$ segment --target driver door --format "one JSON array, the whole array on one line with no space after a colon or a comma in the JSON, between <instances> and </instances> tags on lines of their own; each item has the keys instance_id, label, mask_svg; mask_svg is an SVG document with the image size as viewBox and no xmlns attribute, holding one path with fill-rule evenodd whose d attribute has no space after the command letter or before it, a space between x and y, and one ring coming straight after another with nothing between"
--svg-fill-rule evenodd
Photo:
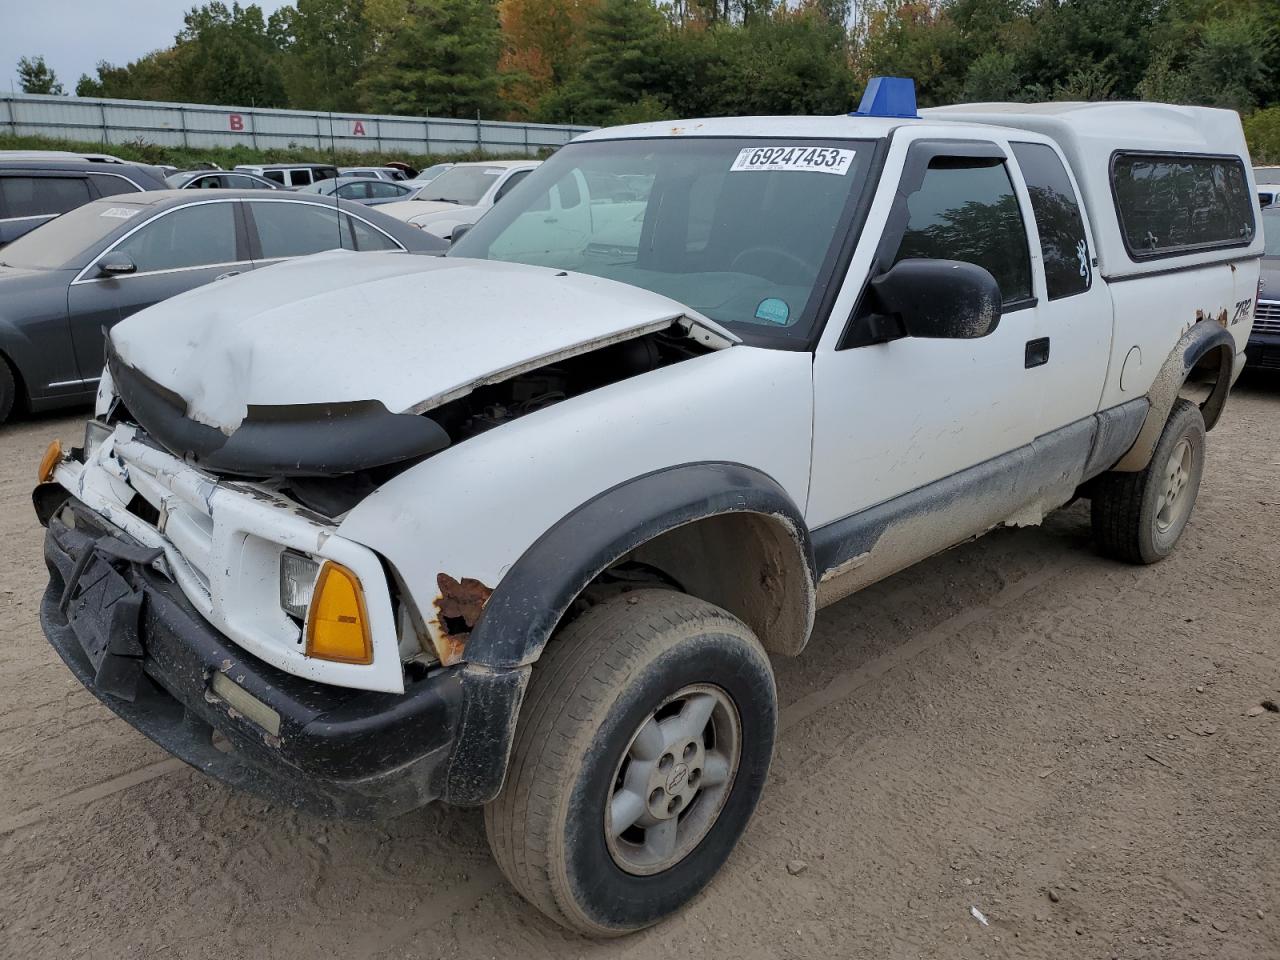
<instances>
[{"instance_id":1,"label":"driver door","mask_svg":"<svg viewBox=\"0 0 1280 960\"><path fill-rule=\"evenodd\" d=\"M874 545L889 546L896 556L878 560L877 576L890 573L980 531L990 525L974 511L930 525L931 511L956 500L955 480L962 472L1030 443L1035 438L1038 412L1036 370L1028 368L1028 341L1035 339L1039 279L1031 261L1028 205L1004 144L902 138L893 143L884 170L902 170L900 182L882 181L862 236L881 240L870 254L860 249L815 356L814 454L808 512L821 567L865 563ZM994 331L976 339L928 339L904 337L877 343L864 334L867 310L861 278L879 275L906 258L970 261L989 270L1002 288L1002 315ZM895 546L882 540L897 520L920 520ZM990 480L997 488L1009 478L993 475Z\"/></svg>"}]
</instances>

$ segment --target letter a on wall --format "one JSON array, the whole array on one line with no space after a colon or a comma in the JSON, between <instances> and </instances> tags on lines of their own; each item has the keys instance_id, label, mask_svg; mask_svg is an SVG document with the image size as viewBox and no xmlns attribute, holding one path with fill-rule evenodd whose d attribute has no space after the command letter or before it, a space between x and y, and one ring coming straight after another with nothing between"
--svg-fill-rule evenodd
<instances>
[{"instance_id":1,"label":"letter a on wall","mask_svg":"<svg viewBox=\"0 0 1280 960\"><path fill-rule=\"evenodd\" d=\"M353 124L353 136L365 136L366 132L362 121L356 120Z\"/></svg>"}]
</instances>

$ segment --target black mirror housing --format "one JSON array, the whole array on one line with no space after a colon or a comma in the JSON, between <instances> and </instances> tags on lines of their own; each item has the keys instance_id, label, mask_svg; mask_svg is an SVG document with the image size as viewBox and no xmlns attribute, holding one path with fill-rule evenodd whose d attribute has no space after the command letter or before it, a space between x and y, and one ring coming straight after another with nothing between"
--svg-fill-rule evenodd
<instances>
[{"instance_id":1,"label":"black mirror housing","mask_svg":"<svg viewBox=\"0 0 1280 960\"><path fill-rule=\"evenodd\" d=\"M1002 313L1002 298L998 282L985 268L968 262L936 259L904 259L869 283L874 311L881 316L900 320L901 334L910 337L968 339L984 337L996 329Z\"/></svg>"},{"instance_id":2,"label":"black mirror housing","mask_svg":"<svg viewBox=\"0 0 1280 960\"><path fill-rule=\"evenodd\" d=\"M450 237L450 245L454 244L459 240L471 229L474 224L467 224L463 223L454 227Z\"/></svg>"}]
</instances>

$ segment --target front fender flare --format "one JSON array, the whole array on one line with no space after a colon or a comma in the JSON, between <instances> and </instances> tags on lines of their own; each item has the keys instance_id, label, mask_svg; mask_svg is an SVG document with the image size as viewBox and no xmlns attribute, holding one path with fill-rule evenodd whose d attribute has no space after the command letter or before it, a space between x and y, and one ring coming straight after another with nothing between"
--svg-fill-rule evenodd
<instances>
[{"instance_id":1,"label":"front fender flare","mask_svg":"<svg viewBox=\"0 0 1280 960\"><path fill-rule=\"evenodd\" d=\"M1150 405L1147 416L1135 442L1112 469L1121 472L1136 472L1146 469L1179 392L1198 363L1213 351L1217 351L1219 365L1216 382L1210 395L1201 406L1206 428L1211 430L1221 416L1230 390L1236 350L1234 338L1222 326L1212 322L1202 321L1192 326L1180 339L1166 359L1147 394Z\"/></svg>"},{"instance_id":2,"label":"front fender flare","mask_svg":"<svg viewBox=\"0 0 1280 960\"><path fill-rule=\"evenodd\" d=\"M783 522L792 534L798 560L805 566L807 628L811 628L816 607L814 551L801 511L777 482L758 470L736 463L710 462L687 464L650 473L614 487L574 509L539 538L506 573L490 597L467 642L462 714L458 733L445 768L441 794L447 802L465 805L484 804L498 795L504 781L520 707L531 669L574 600L597 576L634 549L679 526L726 514L758 514Z\"/></svg>"}]
</instances>

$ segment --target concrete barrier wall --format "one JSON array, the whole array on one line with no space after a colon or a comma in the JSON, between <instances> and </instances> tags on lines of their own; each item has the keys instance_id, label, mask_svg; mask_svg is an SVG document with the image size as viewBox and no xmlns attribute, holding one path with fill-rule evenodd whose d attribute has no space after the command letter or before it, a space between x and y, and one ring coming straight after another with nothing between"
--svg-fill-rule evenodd
<instances>
[{"instance_id":1,"label":"concrete barrier wall","mask_svg":"<svg viewBox=\"0 0 1280 960\"><path fill-rule=\"evenodd\" d=\"M139 140L167 146L218 147L241 145L257 148L330 149L409 154L446 154L482 150L491 153L535 155L541 149L558 147L592 127L316 112L22 94L0 93L0 133L102 143L105 147Z\"/></svg>"}]
</instances>

